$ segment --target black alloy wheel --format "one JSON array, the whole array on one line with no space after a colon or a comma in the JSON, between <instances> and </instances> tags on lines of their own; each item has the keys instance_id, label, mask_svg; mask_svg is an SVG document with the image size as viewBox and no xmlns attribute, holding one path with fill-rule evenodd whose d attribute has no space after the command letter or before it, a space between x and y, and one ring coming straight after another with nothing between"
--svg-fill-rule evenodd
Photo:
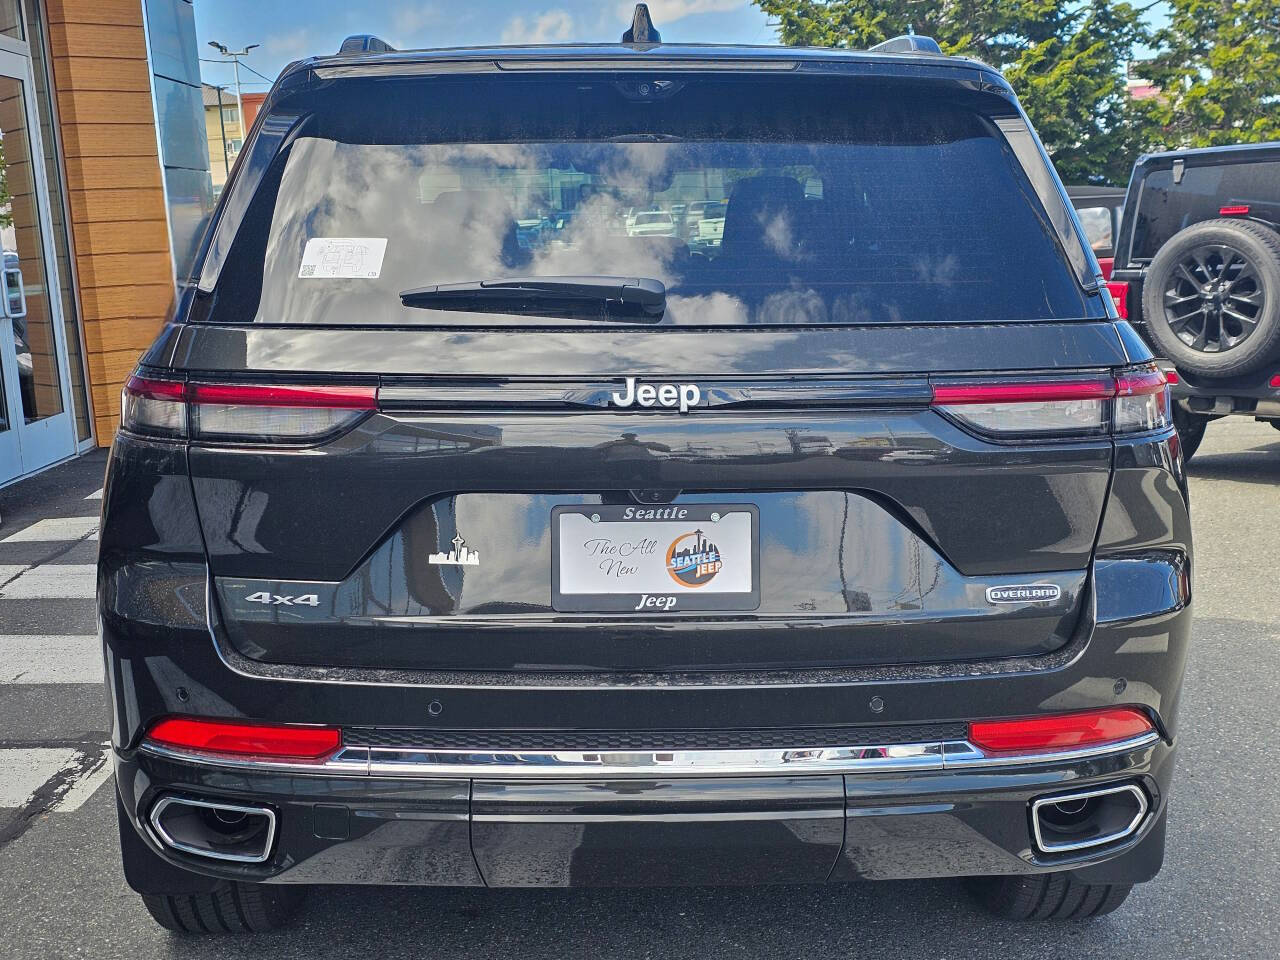
<instances>
[{"instance_id":1,"label":"black alloy wheel","mask_svg":"<svg viewBox=\"0 0 1280 960\"><path fill-rule=\"evenodd\" d=\"M1250 373L1269 364L1280 350L1280 234L1265 225L1245 220L1219 219L1193 225L1178 233L1157 251L1143 281L1143 318L1154 347L1179 369L1203 376L1224 377Z\"/></svg>"},{"instance_id":2,"label":"black alloy wheel","mask_svg":"<svg viewBox=\"0 0 1280 960\"><path fill-rule=\"evenodd\" d=\"M1255 332L1266 304L1266 297L1257 268L1243 252L1223 243L1214 243L1192 249L1180 258L1170 276L1163 294L1165 318L1169 327L1179 339L1193 349L1205 352L1222 352L1238 346Z\"/></svg>"}]
</instances>

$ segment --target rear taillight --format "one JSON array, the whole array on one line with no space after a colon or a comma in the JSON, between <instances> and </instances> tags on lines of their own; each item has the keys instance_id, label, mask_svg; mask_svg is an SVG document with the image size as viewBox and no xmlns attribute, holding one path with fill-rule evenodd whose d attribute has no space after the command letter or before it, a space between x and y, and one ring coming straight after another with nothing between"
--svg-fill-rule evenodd
<instances>
[{"instance_id":1,"label":"rear taillight","mask_svg":"<svg viewBox=\"0 0 1280 960\"><path fill-rule=\"evenodd\" d=\"M1113 431L1117 433L1133 433L1165 428L1171 424L1170 395L1165 375L1156 367L1152 366L1123 371L1116 379L1116 396L1113 408Z\"/></svg>"},{"instance_id":2,"label":"rear taillight","mask_svg":"<svg viewBox=\"0 0 1280 960\"><path fill-rule=\"evenodd\" d=\"M1231 205L1219 207L1219 215L1223 217L1248 216L1250 212L1250 206L1246 205Z\"/></svg>"},{"instance_id":3,"label":"rear taillight","mask_svg":"<svg viewBox=\"0 0 1280 960\"><path fill-rule=\"evenodd\" d=\"M937 410L982 434L1003 439L1023 439L1085 437L1153 430L1169 426L1169 393L1163 374L1153 364L1121 371L1117 376L1101 375L1087 377L992 380L964 379L933 383L933 405Z\"/></svg>"},{"instance_id":4,"label":"rear taillight","mask_svg":"<svg viewBox=\"0 0 1280 960\"><path fill-rule=\"evenodd\" d=\"M975 722L970 724L969 741L984 751L996 753L1036 753L1048 750L1060 750L1118 743L1154 732L1154 725L1146 714L1135 708L1121 707L1016 719Z\"/></svg>"},{"instance_id":5,"label":"rear taillight","mask_svg":"<svg viewBox=\"0 0 1280 960\"><path fill-rule=\"evenodd\" d=\"M129 432L162 437L188 437L200 441L248 443L294 443L320 440L350 427L377 407L377 388L372 386L258 385L183 382L131 377L123 391L121 427Z\"/></svg>"},{"instance_id":6,"label":"rear taillight","mask_svg":"<svg viewBox=\"0 0 1280 960\"><path fill-rule=\"evenodd\" d=\"M121 427L135 433L168 437L186 437L185 384L181 382L151 379L131 375L123 389L121 404Z\"/></svg>"},{"instance_id":7,"label":"rear taillight","mask_svg":"<svg viewBox=\"0 0 1280 960\"><path fill-rule=\"evenodd\" d=\"M152 744L200 753L289 760L323 760L337 751L343 745L340 728L303 725L259 724L186 717L169 717L156 722L147 733L145 739Z\"/></svg>"}]
</instances>

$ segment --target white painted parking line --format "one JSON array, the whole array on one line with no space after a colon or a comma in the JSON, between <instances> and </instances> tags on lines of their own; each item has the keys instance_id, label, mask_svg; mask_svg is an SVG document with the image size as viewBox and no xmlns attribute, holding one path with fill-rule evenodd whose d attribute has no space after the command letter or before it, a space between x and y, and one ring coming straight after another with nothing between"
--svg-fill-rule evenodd
<instances>
[{"instance_id":1,"label":"white painted parking line","mask_svg":"<svg viewBox=\"0 0 1280 960\"><path fill-rule=\"evenodd\" d=\"M51 809L61 812L72 812L78 809L93 796L101 785L110 779L112 772L112 765L105 752L98 766L83 774L57 802Z\"/></svg>"},{"instance_id":2,"label":"white painted parking line","mask_svg":"<svg viewBox=\"0 0 1280 960\"><path fill-rule=\"evenodd\" d=\"M103 497L103 490L104 489L100 488L83 499L87 500L101 500Z\"/></svg>"},{"instance_id":3,"label":"white painted parking line","mask_svg":"<svg viewBox=\"0 0 1280 960\"><path fill-rule=\"evenodd\" d=\"M9 564L7 565L0 565L0 586L8 582L26 569L26 565L19 565Z\"/></svg>"},{"instance_id":4,"label":"white painted parking line","mask_svg":"<svg viewBox=\"0 0 1280 960\"><path fill-rule=\"evenodd\" d=\"M46 564L23 571L16 579L0 587L0 599L40 599L93 598L95 594L96 569L94 564ZM0 570L1 578L4 570Z\"/></svg>"},{"instance_id":5,"label":"white painted parking line","mask_svg":"<svg viewBox=\"0 0 1280 960\"><path fill-rule=\"evenodd\" d=\"M23 542L80 540L91 534L88 539L97 540L98 517L84 517L45 518L6 537L1 542Z\"/></svg>"},{"instance_id":6,"label":"white painted parking line","mask_svg":"<svg viewBox=\"0 0 1280 960\"><path fill-rule=\"evenodd\" d=\"M45 748L0 749L0 808L15 808L23 806L41 786L60 771L71 766L75 762L76 750L64 747Z\"/></svg>"},{"instance_id":7,"label":"white painted parking line","mask_svg":"<svg viewBox=\"0 0 1280 960\"><path fill-rule=\"evenodd\" d=\"M104 678L103 657L99 638L95 635L0 635L0 683L43 684L75 683L82 684L102 683Z\"/></svg>"}]
</instances>

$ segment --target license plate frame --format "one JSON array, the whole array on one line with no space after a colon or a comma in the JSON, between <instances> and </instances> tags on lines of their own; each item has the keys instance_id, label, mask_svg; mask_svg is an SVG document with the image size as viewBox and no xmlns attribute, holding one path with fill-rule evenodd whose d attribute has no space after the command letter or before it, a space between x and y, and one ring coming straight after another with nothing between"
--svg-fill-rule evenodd
<instances>
[{"instance_id":1,"label":"license plate frame","mask_svg":"<svg viewBox=\"0 0 1280 960\"><path fill-rule=\"evenodd\" d=\"M748 503L701 503L656 505L562 505L552 508L551 526L552 609L558 612L634 614L638 616L670 615L688 612L709 613L749 612L760 608L760 518L758 506ZM693 559L714 557L722 565L698 587L684 582L668 569L668 550L694 549L698 530L709 540L719 531L720 538L708 544L716 550L692 554ZM625 533L625 544L654 541L657 547L645 555L639 547L623 558L605 553L591 553L583 537L590 534L607 541ZM639 567L635 575L601 574L602 564L617 560L631 566ZM590 589L602 582L607 575L621 582L618 590ZM734 589L711 590L727 568L732 572L721 581ZM684 576L697 580L699 567L683 568ZM743 590L744 562L749 555L749 580ZM720 540L730 545L724 554L720 554ZM565 560L581 567L566 571ZM566 554L566 542L573 545L574 554ZM747 524L744 542L742 524ZM594 570L588 564L599 560Z\"/></svg>"}]
</instances>

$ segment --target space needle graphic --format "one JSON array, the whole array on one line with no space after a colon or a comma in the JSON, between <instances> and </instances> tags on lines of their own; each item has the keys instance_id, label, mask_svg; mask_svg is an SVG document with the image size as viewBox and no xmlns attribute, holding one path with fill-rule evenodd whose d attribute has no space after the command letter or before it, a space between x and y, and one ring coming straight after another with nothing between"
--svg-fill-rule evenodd
<instances>
[{"instance_id":1,"label":"space needle graphic","mask_svg":"<svg viewBox=\"0 0 1280 960\"><path fill-rule=\"evenodd\" d=\"M454 549L447 554L441 552L430 554L427 559L430 564L443 565L473 565L478 566L480 561L478 552L468 549L465 540L460 534L456 534L452 542Z\"/></svg>"}]
</instances>

